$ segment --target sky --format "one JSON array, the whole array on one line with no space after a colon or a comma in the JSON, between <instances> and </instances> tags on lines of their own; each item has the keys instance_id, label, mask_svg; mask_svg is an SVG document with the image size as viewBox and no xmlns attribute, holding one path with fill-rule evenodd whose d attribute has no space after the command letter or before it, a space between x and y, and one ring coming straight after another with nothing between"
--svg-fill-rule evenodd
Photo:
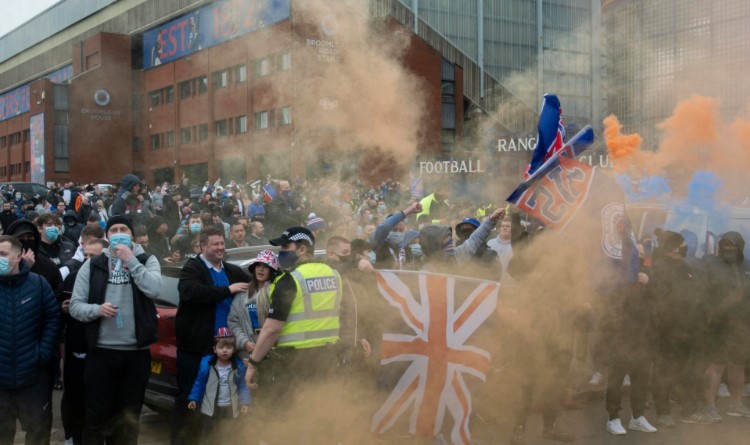
<instances>
[{"instance_id":1,"label":"sky","mask_svg":"<svg viewBox=\"0 0 750 445\"><path fill-rule=\"evenodd\" d=\"M0 22L0 37L6 34L11 30L16 28L36 15L61 0L0 0L0 8L4 17Z\"/></svg>"}]
</instances>

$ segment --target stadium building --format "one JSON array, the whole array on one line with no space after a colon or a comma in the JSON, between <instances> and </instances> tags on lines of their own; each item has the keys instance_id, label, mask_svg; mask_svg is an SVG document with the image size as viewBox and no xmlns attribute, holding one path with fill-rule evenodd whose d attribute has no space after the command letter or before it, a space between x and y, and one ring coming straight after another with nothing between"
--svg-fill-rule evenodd
<instances>
[{"instance_id":1,"label":"stadium building","mask_svg":"<svg viewBox=\"0 0 750 445\"><path fill-rule=\"evenodd\" d=\"M252 179L266 173L290 176L315 174L309 163L312 150L296 131L303 116L294 111L304 93L294 86L308 74L295 61L303 51L316 51L326 61L335 63L336 39L329 36L324 22L312 28L299 18L295 0L64 0L0 38L0 181L58 182L68 180L110 182L133 171L148 182L174 181L185 175L198 182L215 178ZM600 121L598 58L595 51L599 12L599 0L484 0L475 2L356 0L351 2L384 30L410 39L401 63L424 82L429 116L420 129L421 139L415 166L428 161L510 167L515 178L530 155L528 148L511 153L498 149L512 135L533 135L542 91L560 91L567 120L581 125ZM466 179L487 169L476 168L458 173ZM476 124L479 115L489 116L490 128ZM425 174L455 174L437 171L435 162ZM322 112L336 102L320 99ZM471 5L458 11L458 3Z\"/></svg>"}]
</instances>

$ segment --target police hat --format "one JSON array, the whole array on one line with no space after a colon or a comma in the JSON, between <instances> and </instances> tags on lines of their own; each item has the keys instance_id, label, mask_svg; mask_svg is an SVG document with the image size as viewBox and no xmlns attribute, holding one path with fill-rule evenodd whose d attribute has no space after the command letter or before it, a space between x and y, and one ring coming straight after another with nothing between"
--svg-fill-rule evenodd
<instances>
[{"instance_id":1,"label":"police hat","mask_svg":"<svg viewBox=\"0 0 750 445\"><path fill-rule=\"evenodd\" d=\"M275 246L283 246L295 242L304 242L312 247L315 243L315 238L311 231L303 227L291 227L283 232L278 238L268 241Z\"/></svg>"}]
</instances>

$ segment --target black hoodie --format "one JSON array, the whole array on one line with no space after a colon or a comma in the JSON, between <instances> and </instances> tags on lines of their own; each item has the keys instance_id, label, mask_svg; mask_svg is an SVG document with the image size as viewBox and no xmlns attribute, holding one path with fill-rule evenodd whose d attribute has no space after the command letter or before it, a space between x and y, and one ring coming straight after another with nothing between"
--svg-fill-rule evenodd
<instances>
[{"instance_id":1,"label":"black hoodie","mask_svg":"<svg viewBox=\"0 0 750 445\"><path fill-rule=\"evenodd\" d=\"M741 234L737 232L728 232L719 239L719 255L706 258L704 278L706 282L705 294L706 298L706 305L704 313L707 318L710 335L714 336L715 341L720 342L724 335L731 335L734 330L733 325L739 326L750 324L750 262L745 260L743 252L745 242ZM722 241L728 241L734 244L737 248L733 253L721 248Z\"/></svg>"},{"instance_id":2,"label":"black hoodie","mask_svg":"<svg viewBox=\"0 0 750 445\"><path fill-rule=\"evenodd\" d=\"M54 291L58 295L62 282L62 278L58 266L48 258L43 255L39 255L39 248L41 236L36 225L26 219L22 219L11 223L5 233L18 238L21 234L30 233L34 236L34 241L32 245L24 245L24 250L30 248L34 251L35 259L34 265L31 269L31 272L37 273L46 279Z\"/></svg>"}]
</instances>

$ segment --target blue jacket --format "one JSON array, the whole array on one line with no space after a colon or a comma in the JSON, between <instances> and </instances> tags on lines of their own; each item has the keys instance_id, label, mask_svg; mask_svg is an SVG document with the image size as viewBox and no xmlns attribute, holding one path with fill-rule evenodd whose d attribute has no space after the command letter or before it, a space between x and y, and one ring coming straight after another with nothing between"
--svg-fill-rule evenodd
<instances>
[{"instance_id":1,"label":"blue jacket","mask_svg":"<svg viewBox=\"0 0 750 445\"><path fill-rule=\"evenodd\" d=\"M215 354L203 356L203 358L195 381L187 401L194 401L201 407L201 413L209 416L213 416L218 396L218 386L219 376L216 367L217 358ZM246 367L241 359L237 357L233 357L233 365L229 375L230 394L234 417L238 417L240 406L245 406L250 405L251 401L250 393L245 381Z\"/></svg>"},{"instance_id":2,"label":"blue jacket","mask_svg":"<svg viewBox=\"0 0 750 445\"><path fill-rule=\"evenodd\" d=\"M26 262L21 260L19 274L0 276L0 341L0 389L19 389L35 384L42 375L41 371L50 364L60 326L60 313L54 293L47 281L40 276L30 271Z\"/></svg>"}]
</instances>

